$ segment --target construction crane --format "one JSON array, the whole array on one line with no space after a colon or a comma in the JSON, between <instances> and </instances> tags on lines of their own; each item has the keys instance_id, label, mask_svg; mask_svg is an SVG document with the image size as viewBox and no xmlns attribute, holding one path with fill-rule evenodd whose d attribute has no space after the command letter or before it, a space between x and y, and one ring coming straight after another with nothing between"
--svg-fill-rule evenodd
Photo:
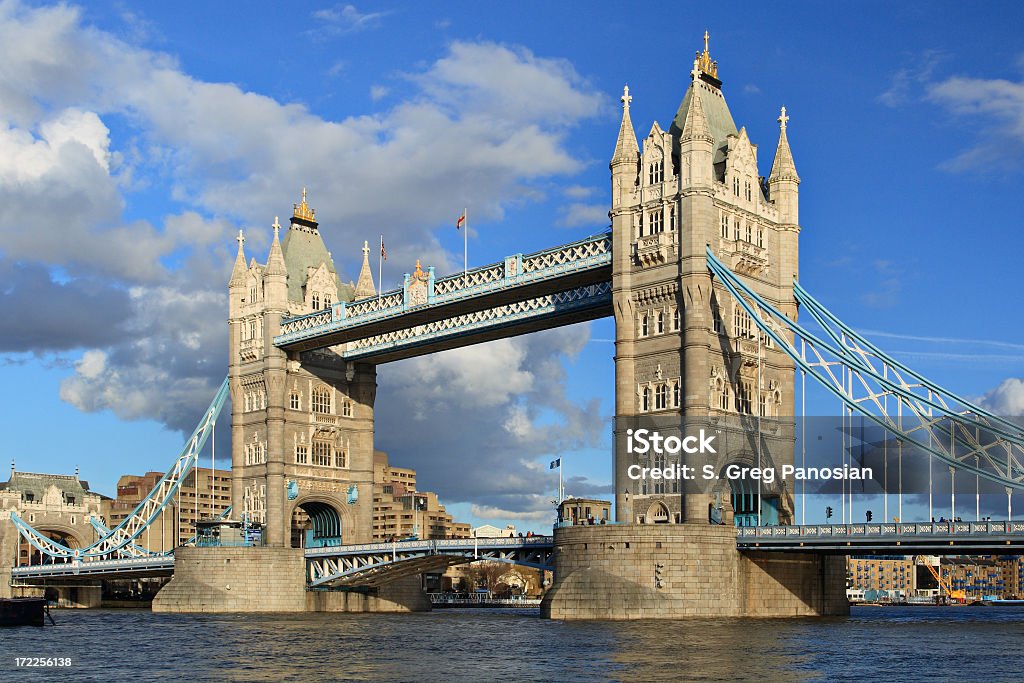
<instances>
[{"instance_id":1,"label":"construction crane","mask_svg":"<svg viewBox=\"0 0 1024 683\"><path fill-rule=\"evenodd\" d=\"M914 557L914 564L924 565L936 581L940 589L940 595L944 594L949 600L960 602L966 602L966 592L961 589L953 589L948 581L941 576L941 572L937 569L927 560L926 556L920 555Z\"/></svg>"}]
</instances>

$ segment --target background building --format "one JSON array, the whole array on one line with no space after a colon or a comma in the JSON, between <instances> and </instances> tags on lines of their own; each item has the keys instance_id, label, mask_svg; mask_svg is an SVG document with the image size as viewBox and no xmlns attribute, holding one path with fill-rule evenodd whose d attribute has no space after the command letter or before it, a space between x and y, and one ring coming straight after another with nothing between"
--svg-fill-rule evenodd
<instances>
[{"instance_id":1,"label":"background building","mask_svg":"<svg viewBox=\"0 0 1024 683\"><path fill-rule=\"evenodd\" d=\"M219 517L231 504L232 470L212 470L208 468L199 468L185 477L174 501L165 508L140 539L139 545L154 551L170 550L189 541L195 533L195 524L197 520ZM109 527L114 527L128 517L165 474L160 472L149 472L143 475L122 475L118 480L116 500L105 500L103 515Z\"/></svg>"},{"instance_id":2,"label":"background building","mask_svg":"<svg viewBox=\"0 0 1024 683\"><path fill-rule=\"evenodd\" d=\"M38 589L11 587L10 570L15 562L19 565L40 563L44 560L39 551L22 540L14 525L8 522L12 511L42 534L71 548L80 548L90 545L97 537L89 521L90 516L101 516L103 504L109 499L89 490L89 482L80 480L78 475L56 475L16 471L13 462L9 480L0 484L0 578L0 597L38 594ZM59 603L63 606L93 606L99 603L99 588L84 580L73 586L59 588Z\"/></svg>"},{"instance_id":3,"label":"background building","mask_svg":"<svg viewBox=\"0 0 1024 683\"><path fill-rule=\"evenodd\" d=\"M599 523L607 523L610 518L611 503L605 500L570 497L563 500L558 507L558 519L563 522L575 524Z\"/></svg>"},{"instance_id":4,"label":"background building","mask_svg":"<svg viewBox=\"0 0 1024 683\"><path fill-rule=\"evenodd\" d=\"M385 453L374 451L374 462L373 539L377 541L395 538L400 539L416 536L428 539L470 538L470 525L463 523L454 522L452 517L439 502L435 493L416 491L416 470L391 466Z\"/></svg>"}]
</instances>

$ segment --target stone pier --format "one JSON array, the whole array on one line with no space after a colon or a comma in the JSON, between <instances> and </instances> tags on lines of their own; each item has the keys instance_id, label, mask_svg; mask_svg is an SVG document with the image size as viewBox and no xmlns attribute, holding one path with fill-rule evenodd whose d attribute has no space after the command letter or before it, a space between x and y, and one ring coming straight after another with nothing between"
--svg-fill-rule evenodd
<instances>
[{"instance_id":1,"label":"stone pier","mask_svg":"<svg viewBox=\"0 0 1024 683\"><path fill-rule=\"evenodd\" d=\"M736 548L736 528L696 523L672 525L615 525L571 527L555 530L555 583L542 602L541 613L546 618L571 620L712 617L766 617L846 615L849 611L845 593L845 558L807 554L741 553Z\"/></svg>"},{"instance_id":2,"label":"stone pier","mask_svg":"<svg viewBox=\"0 0 1024 683\"><path fill-rule=\"evenodd\" d=\"M153 601L153 612L201 613L242 612L399 612L430 611L430 603L420 586L418 577L406 578L368 592L346 592L306 591L305 562L302 549L262 547L208 548L183 547L175 550L175 573L170 582L162 588Z\"/></svg>"}]
</instances>

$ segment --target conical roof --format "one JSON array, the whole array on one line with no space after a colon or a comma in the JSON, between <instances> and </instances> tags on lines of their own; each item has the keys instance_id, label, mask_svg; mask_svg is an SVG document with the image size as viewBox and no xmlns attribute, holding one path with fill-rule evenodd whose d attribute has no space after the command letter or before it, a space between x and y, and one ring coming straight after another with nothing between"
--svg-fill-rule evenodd
<instances>
[{"instance_id":1,"label":"conical roof","mask_svg":"<svg viewBox=\"0 0 1024 683\"><path fill-rule=\"evenodd\" d=\"M786 114L786 108L782 107L780 116L778 120L780 124L780 135L778 144L770 175L768 180L780 180L787 179L799 182L799 179L788 141L786 129L789 118Z\"/></svg>"},{"instance_id":2,"label":"conical roof","mask_svg":"<svg viewBox=\"0 0 1024 683\"><path fill-rule=\"evenodd\" d=\"M363 261L359 276L356 284L354 296L357 299L371 297L376 295L376 290L373 280L368 258L369 251L368 242L364 241L363 254Z\"/></svg>"},{"instance_id":3,"label":"conical roof","mask_svg":"<svg viewBox=\"0 0 1024 683\"><path fill-rule=\"evenodd\" d=\"M276 216L273 227L274 231L274 235L269 254L266 271L266 275L277 276L287 276L288 273L279 237L280 225Z\"/></svg>"},{"instance_id":4,"label":"conical roof","mask_svg":"<svg viewBox=\"0 0 1024 683\"><path fill-rule=\"evenodd\" d=\"M632 98L629 94L628 84L624 89L624 93L621 99L623 103L623 113L615 149L610 163L623 162L635 162L639 157L639 148L629 113L629 107Z\"/></svg>"},{"instance_id":5,"label":"conical roof","mask_svg":"<svg viewBox=\"0 0 1024 683\"><path fill-rule=\"evenodd\" d=\"M244 243L245 239L243 231L240 229L237 237L238 245L238 249L232 273L229 282L229 286L237 286L244 285L247 270L244 252Z\"/></svg>"}]
</instances>

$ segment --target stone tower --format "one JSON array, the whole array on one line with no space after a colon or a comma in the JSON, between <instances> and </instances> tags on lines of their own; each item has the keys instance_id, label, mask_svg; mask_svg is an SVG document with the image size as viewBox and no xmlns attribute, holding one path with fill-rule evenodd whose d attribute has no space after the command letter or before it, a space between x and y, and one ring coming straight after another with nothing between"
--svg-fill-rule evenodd
<instances>
[{"instance_id":1,"label":"stone tower","mask_svg":"<svg viewBox=\"0 0 1024 683\"><path fill-rule=\"evenodd\" d=\"M724 97L717 63L710 58L706 33L704 51L697 53L686 92L667 132L655 121L640 148L633 131L628 86L623 94L623 117L611 162L613 255L613 303L616 326L616 378L615 479L617 520L645 523L707 522L710 516L746 525L761 515L762 523L788 521L792 508L791 497L779 481L769 487L744 482L712 484L700 492L671 480L653 481L628 478L628 466L665 467L679 462L680 457L626 454L626 428L644 424L679 424L690 434L700 425L720 434L717 459L710 460L720 472L727 464L791 464L793 455L792 426L776 419L793 416L794 366L708 273L706 247L763 296L795 319L792 283L798 272L798 177L787 141L785 108L779 118L781 130L773 167L767 181L758 174L757 147L742 128L737 129Z\"/></svg>"},{"instance_id":2,"label":"stone tower","mask_svg":"<svg viewBox=\"0 0 1024 683\"><path fill-rule=\"evenodd\" d=\"M241 230L237 255L229 285L229 372L232 403L232 516L263 524L267 545L284 547L332 542L356 543L370 541L372 524L373 412L377 376L373 365L346 362L331 349L288 354L272 344L283 318L312 313L355 298L354 286L341 283L331 256L325 247L313 209L308 206L304 189L301 203L295 205L288 231L281 238L277 219L266 265L246 261Z\"/></svg>"}]
</instances>

